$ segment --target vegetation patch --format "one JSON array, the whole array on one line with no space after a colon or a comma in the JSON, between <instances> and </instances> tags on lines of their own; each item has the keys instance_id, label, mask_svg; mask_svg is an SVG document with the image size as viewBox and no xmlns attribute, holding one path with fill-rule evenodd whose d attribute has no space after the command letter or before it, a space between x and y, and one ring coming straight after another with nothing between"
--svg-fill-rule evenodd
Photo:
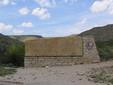
<instances>
[{"instance_id":1,"label":"vegetation patch","mask_svg":"<svg viewBox=\"0 0 113 85\"><path fill-rule=\"evenodd\" d=\"M92 69L92 71L88 73L88 80L91 81L95 82L96 83L105 83L109 85L113 85L113 67L103 67L105 68Z\"/></svg>"},{"instance_id":2,"label":"vegetation patch","mask_svg":"<svg viewBox=\"0 0 113 85\"><path fill-rule=\"evenodd\" d=\"M16 69L12 68L10 68L0 67L0 76L4 76L16 73Z\"/></svg>"},{"instance_id":3,"label":"vegetation patch","mask_svg":"<svg viewBox=\"0 0 113 85\"><path fill-rule=\"evenodd\" d=\"M24 59L25 51L23 43L22 45L20 44L12 44L6 47L5 46L5 45L0 44L0 64L4 66L9 66L7 67L12 66L17 66L15 67L20 66L24 66ZM4 49L4 50L3 51L3 49Z\"/></svg>"},{"instance_id":4,"label":"vegetation patch","mask_svg":"<svg viewBox=\"0 0 113 85\"><path fill-rule=\"evenodd\" d=\"M15 67L19 66L23 66L24 64L24 58L25 54L24 43L21 42L15 39L13 39L7 36L5 36L1 34L0 35L0 65L2 65L7 67L12 66L17 66Z\"/></svg>"},{"instance_id":5,"label":"vegetation patch","mask_svg":"<svg viewBox=\"0 0 113 85\"><path fill-rule=\"evenodd\" d=\"M111 41L98 42L96 42L97 47L99 54L100 57L102 61L110 60L113 59L113 40L109 40Z\"/></svg>"}]
</instances>

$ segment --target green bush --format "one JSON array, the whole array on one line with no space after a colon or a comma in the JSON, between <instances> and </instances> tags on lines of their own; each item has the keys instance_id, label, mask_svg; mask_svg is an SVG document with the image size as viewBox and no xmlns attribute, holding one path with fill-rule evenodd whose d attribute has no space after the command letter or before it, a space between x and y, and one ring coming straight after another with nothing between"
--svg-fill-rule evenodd
<instances>
[{"instance_id":1,"label":"green bush","mask_svg":"<svg viewBox=\"0 0 113 85\"><path fill-rule=\"evenodd\" d=\"M113 59L113 40L110 41L98 42L96 42L96 43L99 54L102 61L104 61L108 60Z\"/></svg>"},{"instance_id":2,"label":"green bush","mask_svg":"<svg viewBox=\"0 0 113 85\"><path fill-rule=\"evenodd\" d=\"M25 49L24 51L24 45L22 44L13 44L11 45L6 48L5 48L3 52L1 52L0 59L0 64L6 66L23 66L24 64L24 59L25 51L24 53Z\"/></svg>"},{"instance_id":3,"label":"green bush","mask_svg":"<svg viewBox=\"0 0 113 85\"><path fill-rule=\"evenodd\" d=\"M25 55L24 50L24 43L19 41L15 39L13 39L7 36L5 36L1 34L0 35L0 65L9 66L23 66L24 60L23 62L24 58L24 53Z\"/></svg>"},{"instance_id":4,"label":"green bush","mask_svg":"<svg viewBox=\"0 0 113 85\"><path fill-rule=\"evenodd\" d=\"M7 58L8 63L10 63L15 66L23 66L24 64L24 54L25 54L24 50L24 46L23 45L19 45L15 44L17 45L14 44L10 46L9 47L7 50L7 54L6 52Z\"/></svg>"}]
</instances>

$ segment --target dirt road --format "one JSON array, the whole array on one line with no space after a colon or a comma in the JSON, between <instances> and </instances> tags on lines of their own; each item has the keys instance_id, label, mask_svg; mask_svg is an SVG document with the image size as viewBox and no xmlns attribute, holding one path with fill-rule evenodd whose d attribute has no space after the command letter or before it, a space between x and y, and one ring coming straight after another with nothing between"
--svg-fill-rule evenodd
<instances>
[{"instance_id":1,"label":"dirt road","mask_svg":"<svg viewBox=\"0 0 113 85\"><path fill-rule=\"evenodd\" d=\"M20 68L16 69L18 70L16 74L4 77L0 77L0 80L8 80L13 81L24 82L25 84L26 85L105 85L107 84L100 83L96 83L89 81L88 80L87 75L86 77L86 73L90 71L93 68L99 68L113 66L113 61L107 61L109 62L105 62L93 64L78 65L70 66L63 66L53 67L37 68L25 68L27 69Z\"/></svg>"}]
</instances>

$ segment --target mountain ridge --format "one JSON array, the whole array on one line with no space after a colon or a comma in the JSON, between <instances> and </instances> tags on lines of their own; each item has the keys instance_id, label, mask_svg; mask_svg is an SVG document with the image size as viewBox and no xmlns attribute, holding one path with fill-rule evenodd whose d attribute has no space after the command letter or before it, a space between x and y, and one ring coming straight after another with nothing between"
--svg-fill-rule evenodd
<instances>
[{"instance_id":1,"label":"mountain ridge","mask_svg":"<svg viewBox=\"0 0 113 85\"><path fill-rule=\"evenodd\" d=\"M108 25L97 27L95 27L89 30L83 32L78 35L80 36L93 36L94 37L96 41L106 41L113 40L113 24L108 24Z\"/></svg>"},{"instance_id":2,"label":"mountain ridge","mask_svg":"<svg viewBox=\"0 0 113 85\"><path fill-rule=\"evenodd\" d=\"M22 42L24 42L28 40L34 40L32 39L42 38L42 36L40 35L8 35L10 38L18 40Z\"/></svg>"}]
</instances>

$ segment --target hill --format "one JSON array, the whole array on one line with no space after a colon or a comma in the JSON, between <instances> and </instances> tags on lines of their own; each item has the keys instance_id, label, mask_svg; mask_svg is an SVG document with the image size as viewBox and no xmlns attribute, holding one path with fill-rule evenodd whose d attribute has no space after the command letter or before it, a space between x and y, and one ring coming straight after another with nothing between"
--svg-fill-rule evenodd
<instances>
[{"instance_id":1,"label":"hill","mask_svg":"<svg viewBox=\"0 0 113 85\"><path fill-rule=\"evenodd\" d=\"M113 24L110 24L105 26L99 27L95 27L90 30L83 32L80 34L78 35L83 36L90 36L88 35L93 36L94 36L95 40L98 41L106 41L113 40Z\"/></svg>"},{"instance_id":2,"label":"hill","mask_svg":"<svg viewBox=\"0 0 113 85\"><path fill-rule=\"evenodd\" d=\"M19 66L20 62L21 61L17 62L17 58L19 61L18 56L22 62L23 60L23 58L22 58L24 55L24 44L21 42L15 39L13 39L9 37L2 34L0 34L0 64L10 64L8 63L13 64L17 64L15 63L16 61ZM24 62L20 63L23 64L23 63Z\"/></svg>"},{"instance_id":3,"label":"hill","mask_svg":"<svg viewBox=\"0 0 113 85\"><path fill-rule=\"evenodd\" d=\"M0 46L1 44L5 44L5 46L7 46L11 44L15 44L13 43L17 44L21 44L23 43L15 39L13 39L8 36L1 34L0 35Z\"/></svg>"},{"instance_id":4,"label":"hill","mask_svg":"<svg viewBox=\"0 0 113 85\"><path fill-rule=\"evenodd\" d=\"M9 37L13 39L16 39L23 42L27 40L31 40L39 38L42 38L42 36L38 35L10 35Z\"/></svg>"}]
</instances>

